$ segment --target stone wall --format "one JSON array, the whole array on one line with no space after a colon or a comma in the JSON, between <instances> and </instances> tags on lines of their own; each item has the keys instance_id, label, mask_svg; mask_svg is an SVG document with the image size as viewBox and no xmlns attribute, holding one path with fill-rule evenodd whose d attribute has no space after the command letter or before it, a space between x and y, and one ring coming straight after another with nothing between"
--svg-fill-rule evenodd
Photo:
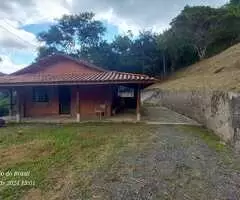
<instances>
[{"instance_id":1,"label":"stone wall","mask_svg":"<svg viewBox=\"0 0 240 200\"><path fill-rule=\"evenodd\" d=\"M155 104L162 105L191 118L206 126L208 128L212 130L218 135L225 141L240 147L240 94L230 92L214 91L164 91L157 89L153 90L148 90L143 93L143 99L145 103Z\"/></svg>"}]
</instances>

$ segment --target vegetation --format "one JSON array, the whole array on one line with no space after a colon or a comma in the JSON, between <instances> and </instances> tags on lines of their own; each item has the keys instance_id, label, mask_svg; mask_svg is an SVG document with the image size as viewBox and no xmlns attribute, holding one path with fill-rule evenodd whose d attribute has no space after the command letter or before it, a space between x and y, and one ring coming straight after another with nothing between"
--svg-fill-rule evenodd
<instances>
[{"instance_id":1,"label":"vegetation","mask_svg":"<svg viewBox=\"0 0 240 200\"><path fill-rule=\"evenodd\" d=\"M0 166L0 174L10 172L14 174L14 172L30 172L29 176L0 176L0 181L20 181L20 185L12 186L0 185L0 199L8 200L17 199L46 199L67 199L70 191L73 196L74 193L83 199L88 199L88 189L91 183L92 177L99 167L107 171L111 164L117 160L119 154L123 151L137 151L141 149L148 140L152 127L139 124L95 124L89 123L82 126L72 124L66 125L43 125L39 124L27 125L8 125L8 127L1 129L0 136L0 155L1 159ZM22 180L35 181L34 185L22 185Z\"/></svg>"},{"instance_id":2,"label":"vegetation","mask_svg":"<svg viewBox=\"0 0 240 200\"><path fill-rule=\"evenodd\" d=\"M229 91L233 91L240 92L240 83L239 79L240 75L240 44L237 44L217 55L213 57L204 60L179 71L173 75L166 81L160 84L155 84L148 89L155 88L169 90L214 90Z\"/></svg>"},{"instance_id":3,"label":"vegetation","mask_svg":"<svg viewBox=\"0 0 240 200\"><path fill-rule=\"evenodd\" d=\"M3 116L8 115L9 109L8 110L9 104L8 94L4 92L0 92L0 117Z\"/></svg>"},{"instance_id":4,"label":"vegetation","mask_svg":"<svg viewBox=\"0 0 240 200\"><path fill-rule=\"evenodd\" d=\"M208 145L208 147L217 152L221 154L222 162L227 165L231 164L233 168L237 170L239 170L239 161L236 162L238 163L234 163L233 159L231 156L233 151L230 146L224 143L219 136L218 136L211 131L206 129L202 127L192 126L178 126L179 131L180 130L182 130L186 133L196 137L197 138L199 138L204 141L204 143Z\"/></svg>"},{"instance_id":5,"label":"vegetation","mask_svg":"<svg viewBox=\"0 0 240 200\"><path fill-rule=\"evenodd\" d=\"M190 134L192 134L200 138L211 148L219 152L225 152L230 151L230 148L224 144L221 140L219 136L216 135L212 132L206 129L201 128L203 127L191 126L179 126L178 128L185 131L186 132Z\"/></svg>"},{"instance_id":6,"label":"vegetation","mask_svg":"<svg viewBox=\"0 0 240 200\"><path fill-rule=\"evenodd\" d=\"M39 49L38 59L44 56L53 54L58 52L68 54L75 57L87 60L97 65L113 70L141 73L145 73L156 76L163 76L198 61L216 54L240 41L240 5L239 0L231 0L229 3L219 8L213 8L206 6L193 6L195 7L186 6L177 17L172 20L169 29L160 34L149 31L142 31L137 38L132 35L131 31L123 35L119 35L111 42L107 42L104 38L106 29L101 21L95 20L93 13L81 13L77 15L71 15L65 16L58 20L58 23L54 25L46 32L41 33L38 38L45 45Z\"/></svg>"}]
</instances>

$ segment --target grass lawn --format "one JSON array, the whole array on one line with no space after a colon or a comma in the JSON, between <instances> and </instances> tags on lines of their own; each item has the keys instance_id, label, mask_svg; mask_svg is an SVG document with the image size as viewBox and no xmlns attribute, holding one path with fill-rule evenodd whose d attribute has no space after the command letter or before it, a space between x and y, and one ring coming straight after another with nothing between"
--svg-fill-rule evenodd
<instances>
[{"instance_id":1,"label":"grass lawn","mask_svg":"<svg viewBox=\"0 0 240 200\"><path fill-rule=\"evenodd\" d=\"M106 170L118 159L118 154L124 151L138 151L147 141L151 133L154 129L149 126L138 124L94 124L91 123L82 125L75 124L63 125L30 124L20 125L10 125L0 129L0 199L8 200L17 199L62 199L75 191L85 198L89 198L88 189L91 183L91 179L96 171L100 168ZM25 171L25 175L20 173Z\"/></svg>"}]
</instances>

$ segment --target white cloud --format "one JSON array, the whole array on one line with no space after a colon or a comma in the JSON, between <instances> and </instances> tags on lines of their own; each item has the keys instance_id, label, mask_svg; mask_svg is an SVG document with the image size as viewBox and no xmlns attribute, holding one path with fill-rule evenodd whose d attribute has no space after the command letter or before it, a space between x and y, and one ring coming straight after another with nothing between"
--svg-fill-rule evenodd
<instances>
[{"instance_id":1,"label":"white cloud","mask_svg":"<svg viewBox=\"0 0 240 200\"><path fill-rule=\"evenodd\" d=\"M114 14L113 9L110 9L110 10L104 13L100 13L96 14L95 18L99 20L108 20L106 21L110 24L112 24L118 27L118 30L121 35L121 33L125 33L130 30L131 30L134 35L138 35L139 31L144 30L151 30L154 32L160 32L167 29L169 27L167 24L161 23L153 25L148 26L144 26L144 27L140 25L135 23L134 20L130 19L127 20L123 18L120 18Z\"/></svg>"},{"instance_id":2,"label":"white cloud","mask_svg":"<svg viewBox=\"0 0 240 200\"><path fill-rule=\"evenodd\" d=\"M2 72L8 74L16 71L24 67L26 65L21 64L21 65L15 63L11 60L9 56L4 55L0 55L1 60L0 65L0 72Z\"/></svg>"},{"instance_id":3,"label":"white cloud","mask_svg":"<svg viewBox=\"0 0 240 200\"><path fill-rule=\"evenodd\" d=\"M94 0L90 0L86 1L82 0L72 0L72 12L75 13L86 11L92 11L96 13L98 17L109 20L107 21L118 26L120 30L125 32L131 28L135 34L140 30L147 29L151 29L155 31L161 31L167 28L172 18L173 18L183 9L185 5L201 5L220 6L227 2L227 0L169 0L153 0L149 1L143 0L123 0L119 1L113 0L100 0L102 1Z\"/></svg>"},{"instance_id":4,"label":"white cloud","mask_svg":"<svg viewBox=\"0 0 240 200\"><path fill-rule=\"evenodd\" d=\"M1 0L0 9L0 18L5 19L7 19L13 21L17 21L21 24L23 25L27 24L38 23L46 21L51 21L55 19L56 18L60 17L64 14L68 14L70 9L70 7L69 0Z\"/></svg>"},{"instance_id":5,"label":"white cloud","mask_svg":"<svg viewBox=\"0 0 240 200\"><path fill-rule=\"evenodd\" d=\"M17 21L13 21L5 19L6 20L2 19L1 21L0 19L0 47L1 45L0 54L1 61L0 64L0 72L7 73L11 73L20 69L30 63L22 64L17 64L10 58L14 58L14 54L20 54L24 56L28 52L34 56L37 52L37 47L41 46L40 45L40 44L37 40L35 35L20 28L19 29L19 24Z\"/></svg>"},{"instance_id":6,"label":"white cloud","mask_svg":"<svg viewBox=\"0 0 240 200\"><path fill-rule=\"evenodd\" d=\"M11 21L6 19L2 19L1 21L0 19L0 42L1 50L6 49L4 50L11 51L21 50L26 51L35 51L36 49L40 44L37 40L35 35L31 33L19 28L19 23L15 21Z\"/></svg>"},{"instance_id":7,"label":"white cloud","mask_svg":"<svg viewBox=\"0 0 240 200\"><path fill-rule=\"evenodd\" d=\"M63 0L35 0L1 0L0 7L0 45L1 47L0 52L2 60L1 64L0 71L8 73L19 69L30 63L26 63L26 65L19 65L13 62L12 58L15 53L25 55L26 51L27 52L31 53L34 58L36 56L37 48L41 45L37 40L36 36L32 33L26 31L21 28L22 25L53 21L55 18L59 18L64 14L69 14L68 3ZM25 60L23 57L23 61Z\"/></svg>"},{"instance_id":8,"label":"white cloud","mask_svg":"<svg viewBox=\"0 0 240 200\"><path fill-rule=\"evenodd\" d=\"M36 23L44 21L51 21L62 16L64 14L77 13L87 11L93 11L101 19L106 19L111 23L118 26L121 31L126 31L132 28L134 32L144 29L162 30L166 28L173 17L174 17L182 10L185 5L203 5L220 6L227 2L227 0L167 0L153 0L149 1L143 0L87 0L18 0L1 0L0 9L0 18L10 19L8 20L18 21L23 24Z\"/></svg>"}]
</instances>

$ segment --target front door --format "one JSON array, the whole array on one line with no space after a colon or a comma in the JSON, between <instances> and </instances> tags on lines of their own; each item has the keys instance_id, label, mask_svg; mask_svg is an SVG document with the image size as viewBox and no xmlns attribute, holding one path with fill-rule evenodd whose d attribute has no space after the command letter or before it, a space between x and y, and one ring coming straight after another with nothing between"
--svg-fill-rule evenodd
<instances>
[{"instance_id":1,"label":"front door","mask_svg":"<svg viewBox=\"0 0 240 200\"><path fill-rule=\"evenodd\" d=\"M70 87L65 86L61 86L60 88L59 86L59 114L70 114L71 112L71 91Z\"/></svg>"}]
</instances>

